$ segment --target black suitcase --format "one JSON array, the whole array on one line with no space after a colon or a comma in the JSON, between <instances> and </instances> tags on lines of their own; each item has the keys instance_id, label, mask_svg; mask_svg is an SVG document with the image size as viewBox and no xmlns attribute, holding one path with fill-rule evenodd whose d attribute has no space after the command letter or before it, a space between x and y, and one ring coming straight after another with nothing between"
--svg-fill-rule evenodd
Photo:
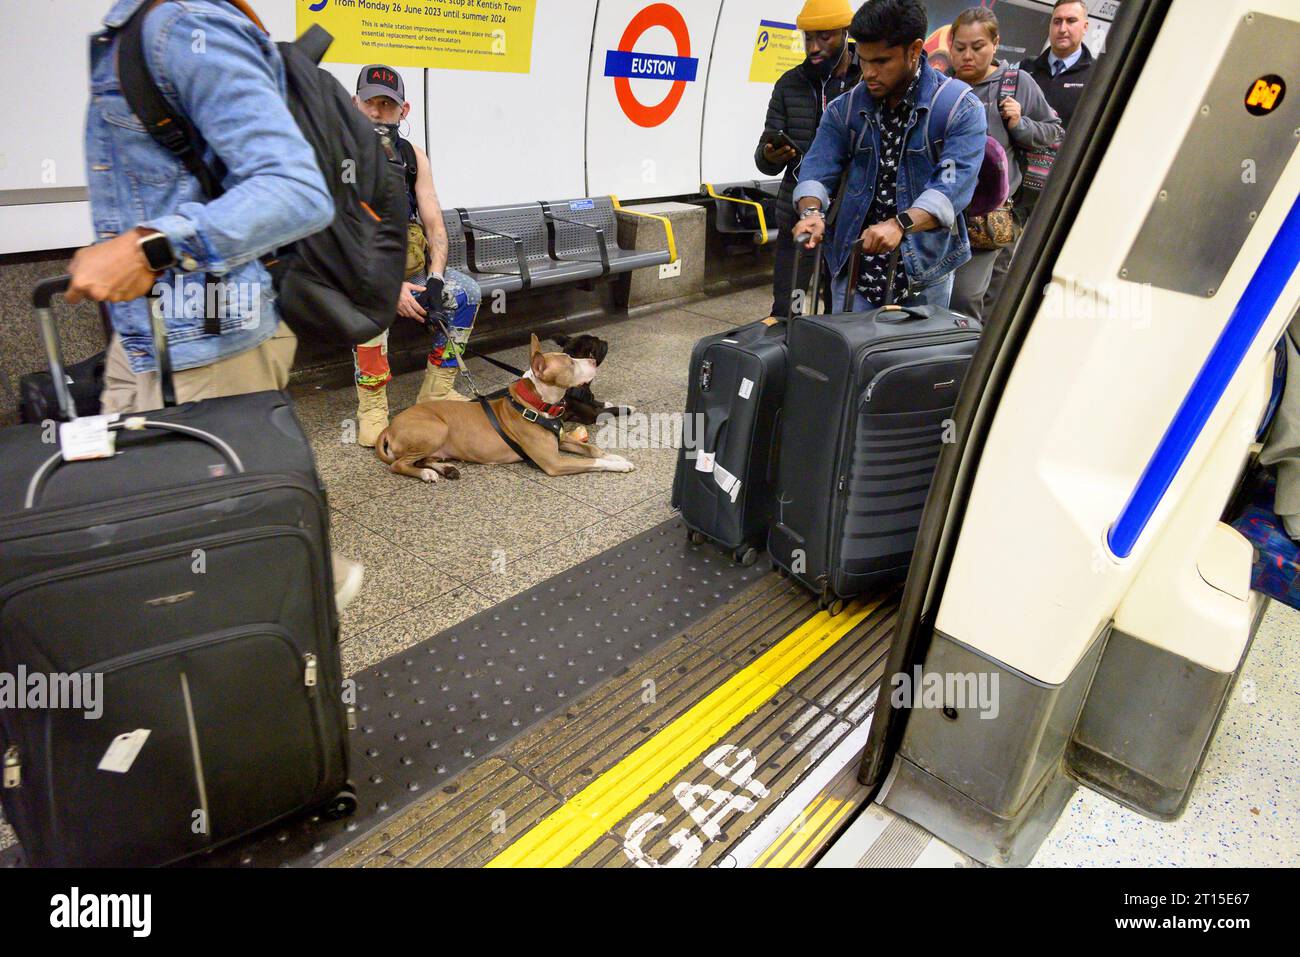
<instances>
[{"instance_id":1,"label":"black suitcase","mask_svg":"<svg viewBox=\"0 0 1300 957\"><path fill-rule=\"evenodd\" d=\"M837 611L843 600L905 578L932 475L960 388L980 339L978 322L941 308L887 306L876 311L806 317L791 324L788 340L789 365L774 518L767 545L776 566L819 595L822 607ZM852 297L858 257L855 248L848 298ZM897 251L889 268L897 268Z\"/></svg>"},{"instance_id":2,"label":"black suitcase","mask_svg":"<svg viewBox=\"0 0 1300 957\"><path fill-rule=\"evenodd\" d=\"M776 442L786 379L786 322L769 319L708 337L696 344L691 355L684 440L678 458L672 500L695 541L708 539L731 551L734 559L748 566L754 563L762 551L770 519L770 490L777 458Z\"/></svg>"},{"instance_id":3,"label":"black suitcase","mask_svg":"<svg viewBox=\"0 0 1300 957\"><path fill-rule=\"evenodd\" d=\"M106 353L101 352L81 362L69 365L65 368L65 380L78 416L97 416L100 411L100 396L103 389ZM19 384L20 398L19 416L21 422L31 424L60 419L60 412L52 375L48 372L35 372L22 377Z\"/></svg>"},{"instance_id":4,"label":"black suitcase","mask_svg":"<svg viewBox=\"0 0 1300 957\"><path fill-rule=\"evenodd\" d=\"M0 710L4 810L33 864L86 866L166 864L206 850L308 807L349 814L356 800L348 784L347 709L343 700L324 492L305 436L284 393L266 392L170 407L113 423L118 453L110 458L67 462L39 425L18 425L0 432L0 674L54 675L63 695ZM48 330L50 297L67 278L38 286L35 305ZM56 383L63 367L55 340L49 354ZM164 343L159 351L166 394L172 393ZM58 399L66 416L72 401L63 388Z\"/></svg>"}]
</instances>

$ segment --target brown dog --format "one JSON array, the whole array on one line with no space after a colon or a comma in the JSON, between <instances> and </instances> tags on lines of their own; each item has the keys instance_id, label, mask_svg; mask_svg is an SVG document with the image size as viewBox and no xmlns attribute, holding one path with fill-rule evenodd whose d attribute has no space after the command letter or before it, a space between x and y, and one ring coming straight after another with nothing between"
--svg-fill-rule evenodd
<instances>
[{"instance_id":1,"label":"brown dog","mask_svg":"<svg viewBox=\"0 0 1300 957\"><path fill-rule=\"evenodd\" d=\"M630 461L587 443L559 437L547 424L558 425L567 389L590 383L596 374L596 362L591 359L578 359L561 352L542 353L537 336L531 336L530 377L521 378L509 387L508 394L489 402L503 430L548 475L569 475L592 471L631 472L635 467ZM456 468L438 463L454 461L495 465L522 461L493 427L479 402L443 401L422 402L397 415L378 439L374 452L394 473L429 481L460 478Z\"/></svg>"}]
</instances>

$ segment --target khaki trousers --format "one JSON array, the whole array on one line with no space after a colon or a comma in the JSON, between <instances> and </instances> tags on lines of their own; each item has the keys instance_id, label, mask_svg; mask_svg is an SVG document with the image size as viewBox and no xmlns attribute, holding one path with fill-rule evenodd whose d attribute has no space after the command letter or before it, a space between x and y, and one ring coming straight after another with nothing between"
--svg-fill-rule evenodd
<instances>
[{"instance_id":1,"label":"khaki trousers","mask_svg":"<svg viewBox=\"0 0 1300 957\"><path fill-rule=\"evenodd\" d=\"M296 336L282 320L272 337L255 348L217 361L211 364L174 373L177 404L205 399L284 389L287 384L297 344ZM136 374L132 372L118 335L114 334L107 352L104 389L101 396L102 412L127 414L155 410L163 407L159 375L155 372Z\"/></svg>"}]
</instances>

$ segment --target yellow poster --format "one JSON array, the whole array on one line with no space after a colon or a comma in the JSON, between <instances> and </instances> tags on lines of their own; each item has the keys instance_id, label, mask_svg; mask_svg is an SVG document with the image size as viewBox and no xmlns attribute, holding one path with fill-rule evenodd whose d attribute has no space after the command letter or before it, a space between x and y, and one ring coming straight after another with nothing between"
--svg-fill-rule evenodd
<instances>
[{"instance_id":1,"label":"yellow poster","mask_svg":"<svg viewBox=\"0 0 1300 957\"><path fill-rule=\"evenodd\" d=\"M390 66L436 68L472 71L530 73L536 0L297 0L297 34L317 23L335 38L326 57L329 62L356 64L380 62Z\"/></svg>"},{"instance_id":2,"label":"yellow poster","mask_svg":"<svg viewBox=\"0 0 1300 957\"><path fill-rule=\"evenodd\" d=\"M803 33L793 24L761 20L756 39L749 77L749 82L773 84L788 70L800 64L806 57Z\"/></svg>"}]
</instances>

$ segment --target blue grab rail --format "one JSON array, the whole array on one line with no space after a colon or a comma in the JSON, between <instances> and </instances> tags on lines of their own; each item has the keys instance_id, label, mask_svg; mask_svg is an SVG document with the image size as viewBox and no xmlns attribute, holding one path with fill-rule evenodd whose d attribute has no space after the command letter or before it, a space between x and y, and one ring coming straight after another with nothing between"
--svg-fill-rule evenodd
<instances>
[{"instance_id":1,"label":"blue grab rail","mask_svg":"<svg viewBox=\"0 0 1300 957\"><path fill-rule=\"evenodd\" d=\"M1208 421L1300 262L1300 196L1292 207L1179 408L1106 538L1113 555L1128 558Z\"/></svg>"}]
</instances>

